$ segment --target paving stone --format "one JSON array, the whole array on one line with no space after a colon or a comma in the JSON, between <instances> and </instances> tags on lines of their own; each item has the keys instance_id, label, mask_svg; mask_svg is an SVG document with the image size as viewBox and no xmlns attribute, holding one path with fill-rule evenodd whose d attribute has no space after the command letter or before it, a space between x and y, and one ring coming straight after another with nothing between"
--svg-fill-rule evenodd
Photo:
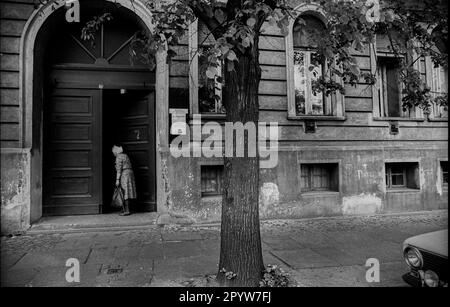
<instances>
[{"instance_id":1,"label":"paving stone","mask_svg":"<svg viewBox=\"0 0 450 307\"><path fill-rule=\"evenodd\" d=\"M37 251L33 251L28 253L17 262L12 268L24 269L48 267L58 267L56 266L65 267L66 261L70 258L74 258L78 259L82 264L89 254L89 249L77 249L75 250L67 250Z\"/></svg>"},{"instance_id":2,"label":"paving stone","mask_svg":"<svg viewBox=\"0 0 450 307\"><path fill-rule=\"evenodd\" d=\"M108 264L116 262L114 256L116 248L114 247L110 248L106 247L101 247L99 248L93 248L90 253L89 256L85 262L85 263L90 264L100 264L104 263Z\"/></svg>"},{"instance_id":3,"label":"paving stone","mask_svg":"<svg viewBox=\"0 0 450 307\"><path fill-rule=\"evenodd\" d=\"M202 238L201 233L197 232L186 232L170 233L166 233L162 230L162 236L164 241L184 241L201 240Z\"/></svg>"},{"instance_id":4,"label":"paving stone","mask_svg":"<svg viewBox=\"0 0 450 307\"><path fill-rule=\"evenodd\" d=\"M365 268L361 266L347 266L343 267L333 267L311 268L301 269L294 271L290 271L291 276L298 282L300 286L309 287L334 287L337 285L344 287L366 287L368 285L365 279Z\"/></svg>"},{"instance_id":5,"label":"paving stone","mask_svg":"<svg viewBox=\"0 0 450 307\"><path fill-rule=\"evenodd\" d=\"M24 269L12 269L5 271L1 270L1 287L29 287L31 282L39 271L37 268L28 268Z\"/></svg>"},{"instance_id":6,"label":"paving stone","mask_svg":"<svg viewBox=\"0 0 450 307\"><path fill-rule=\"evenodd\" d=\"M366 257L362 257L351 252L351 249L345 249L345 247L340 248L336 247L330 247L311 247L311 250L319 254L324 257L331 259L341 265L347 266L350 265L359 265L364 264L367 258Z\"/></svg>"},{"instance_id":7,"label":"paving stone","mask_svg":"<svg viewBox=\"0 0 450 307\"><path fill-rule=\"evenodd\" d=\"M330 258L325 257L315 252L310 249L300 249L296 250L276 251L271 252L277 257L294 268L307 268L329 266L339 266L338 262L334 261Z\"/></svg>"},{"instance_id":8,"label":"paving stone","mask_svg":"<svg viewBox=\"0 0 450 307\"><path fill-rule=\"evenodd\" d=\"M116 265L108 265L102 267L101 271L95 279L95 286L112 287L134 287L138 286L141 287L150 286L153 278L153 267L148 265L142 266L126 266L124 267Z\"/></svg>"},{"instance_id":9,"label":"paving stone","mask_svg":"<svg viewBox=\"0 0 450 307\"><path fill-rule=\"evenodd\" d=\"M80 264L80 282L68 282L66 279L66 274L69 267L51 267L41 268L30 283L30 286L35 287L87 287L94 286L95 278L99 273L102 266L98 264L94 265L86 265Z\"/></svg>"},{"instance_id":10,"label":"paving stone","mask_svg":"<svg viewBox=\"0 0 450 307\"><path fill-rule=\"evenodd\" d=\"M147 261L163 259L164 256L163 251L162 244L160 243L153 243L151 244L146 244L142 246L139 252L138 258L135 260L140 261Z\"/></svg>"},{"instance_id":11,"label":"paving stone","mask_svg":"<svg viewBox=\"0 0 450 307\"><path fill-rule=\"evenodd\" d=\"M181 265L181 271L182 277L202 276L206 275L215 274L219 271L218 266L219 258L213 258L206 256L196 256L198 257L183 258Z\"/></svg>"},{"instance_id":12,"label":"paving stone","mask_svg":"<svg viewBox=\"0 0 450 307\"><path fill-rule=\"evenodd\" d=\"M198 256L203 253L202 247L200 241L182 241L180 242L166 242L162 244L163 254L163 258L182 258L187 257Z\"/></svg>"},{"instance_id":13,"label":"paving stone","mask_svg":"<svg viewBox=\"0 0 450 307\"><path fill-rule=\"evenodd\" d=\"M271 264L272 265L280 265L285 266L285 265L280 259L276 257L272 254L268 252L263 252L263 260L265 265Z\"/></svg>"},{"instance_id":14,"label":"paving stone","mask_svg":"<svg viewBox=\"0 0 450 307\"><path fill-rule=\"evenodd\" d=\"M22 257L26 255L26 253L24 252L14 252L8 251L10 252L2 252L1 257L1 271L4 271L9 269L21 259Z\"/></svg>"},{"instance_id":15,"label":"paving stone","mask_svg":"<svg viewBox=\"0 0 450 307\"><path fill-rule=\"evenodd\" d=\"M270 247L271 249L276 250L294 250L302 247L300 243L292 239L289 235L284 235L286 236L262 236L262 241Z\"/></svg>"},{"instance_id":16,"label":"paving stone","mask_svg":"<svg viewBox=\"0 0 450 307\"><path fill-rule=\"evenodd\" d=\"M220 226L164 228L165 242L161 242L161 234L158 228L142 230L118 229L101 232L80 232L67 234L30 234L9 238L1 238L2 249L1 258L2 262L1 279L2 286L185 286L200 279L193 277L216 273L220 254ZM327 218L319 219L290 220L263 222L261 226L264 264L277 264L286 269L295 277L300 285L319 286L369 286L373 287L394 286L406 286L400 277L408 270L402 258L401 245L404 239L410 236L446 227L448 220L447 214L430 212L418 215ZM81 283L67 285L65 279L65 261L73 256L81 261ZM365 276L366 271L365 262L368 258L376 258L380 260L380 283L367 283ZM293 269L289 269L284 263L288 263Z\"/></svg>"},{"instance_id":17,"label":"paving stone","mask_svg":"<svg viewBox=\"0 0 450 307\"><path fill-rule=\"evenodd\" d=\"M125 247L121 246L123 247L118 247L115 249L114 256L114 263L119 263L125 266L128 265L138 259L141 252L141 247L136 246L134 247Z\"/></svg>"}]
</instances>

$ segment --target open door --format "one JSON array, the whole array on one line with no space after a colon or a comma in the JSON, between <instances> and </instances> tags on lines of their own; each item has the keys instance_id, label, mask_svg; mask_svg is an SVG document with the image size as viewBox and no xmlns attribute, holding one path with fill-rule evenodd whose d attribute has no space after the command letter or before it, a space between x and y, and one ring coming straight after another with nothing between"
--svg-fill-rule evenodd
<instances>
[{"instance_id":1,"label":"open door","mask_svg":"<svg viewBox=\"0 0 450 307\"><path fill-rule=\"evenodd\" d=\"M103 106L104 110L103 115L104 126L103 131L105 148L104 151L107 156L105 160L109 163L108 167L109 173L103 173L109 178L104 181L104 185L107 184L106 191L107 195L112 195L112 189L115 179L114 160L111 153L111 148L114 143L119 143L123 145L125 152L129 155L132 165L136 180L137 195L138 197L136 206L134 206L135 210L150 211L156 211L156 206L155 153L155 94L154 90L128 90L125 94L120 94L119 90L106 90L104 94Z\"/></svg>"},{"instance_id":2,"label":"open door","mask_svg":"<svg viewBox=\"0 0 450 307\"><path fill-rule=\"evenodd\" d=\"M44 104L44 141L43 168L44 172L43 189L43 215L100 214L101 195L100 130L100 116L101 94L99 90L76 89L55 89Z\"/></svg>"}]
</instances>

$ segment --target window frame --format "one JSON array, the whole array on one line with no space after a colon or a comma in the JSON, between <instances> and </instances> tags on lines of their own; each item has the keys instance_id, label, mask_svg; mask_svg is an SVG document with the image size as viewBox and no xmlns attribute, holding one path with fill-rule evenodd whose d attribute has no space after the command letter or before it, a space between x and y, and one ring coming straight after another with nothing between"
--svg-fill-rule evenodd
<instances>
[{"instance_id":1,"label":"window frame","mask_svg":"<svg viewBox=\"0 0 450 307\"><path fill-rule=\"evenodd\" d=\"M305 92L305 114L297 114L297 104L295 101L296 116L329 116L332 96L326 96L325 93L322 93L322 108L323 114L316 114L312 113L313 111L313 105L311 100L311 96L313 96L311 84L312 80L311 76L311 72L307 72L306 75L307 82ZM307 60L305 60L304 69L308 70L309 65L311 60L311 56L316 52L313 48L303 47L298 47L294 46L294 56L296 52L300 52L304 53ZM326 70L327 63L326 61L321 64L321 74L323 75L325 68ZM296 77L295 70L294 73L294 88L296 91L296 84L295 86ZM294 70L296 65L294 60Z\"/></svg>"},{"instance_id":2,"label":"window frame","mask_svg":"<svg viewBox=\"0 0 450 307\"><path fill-rule=\"evenodd\" d=\"M422 187L420 177L415 176L420 172L420 163L415 160L385 160L384 163L384 177L386 192L396 192L401 191L420 192ZM392 167L402 167L403 185L392 185ZM398 173L395 174L398 175Z\"/></svg>"},{"instance_id":3,"label":"window frame","mask_svg":"<svg viewBox=\"0 0 450 307\"><path fill-rule=\"evenodd\" d=\"M307 120L309 119L318 120L342 121L346 120L345 113L345 109L344 96L339 92L334 93L333 95L329 96L330 102L325 104L330 106L328 108L332 113L328 115L318 115L313 114L297 115L295 98L294 57L294 51L293 32L295 23L298 17L302 15L308 15L320 19L326 26L327 19L324 10L317 4L312 3L306 4L307 3L297 6L294 10L297 14L290 19L290 23L288 29L288 34L285 38L287 85L288 115L288 119L293 120ZM334 81L342 83L342 79L337 76L334 76Z\"/></svg>"},{"instance_id":4,"label":"window frame","mask_svg":"<svg viewBox=\"0 0 450 307\"><path fill-rule=\"evenodd\" d=\"M425 57L425 73L427 85L433 90L434 85L433 70L436 69L434 65L430 56L426 56L428 57ZM440 113L437 108L439 108L437 106L433 104L431 111L429 115L428 120L433 121L440 121L447 122L449 117L448 116L448 109L447 112L447 116L439 116L436 114ZM448 92L448 68L447 70L444 74L445 77L446 75L447 81L446 79L447 87L447 94ZM440 66L438 68L443 69L445 69Z\"/></svg>"},{"instance_id":5,"label":"window frame","mask_svg":"<svg viewBox=\"0 0 450 307\"><path fill-rule=\"evenodd\" d=\"M219 163L206 163L200 165L200 194L201 198L208 197L217 197L222 196L223 179L224 165ZM219 179L218 172L216 172L216 180L218 187L217 191L211 192L204 192L203 189L203 180L202 173L203 175L202 169L207 167L216 168L222 167L222 178Z\"/></svg>"},{"instance_id":6,"label":"window frame","mask_svg":"<svg viewBox=\"0 0 450 307\"><path fill-rule=\"evenodd\" d=\"M372 112L373 116L373 120L378 121L389 121L393 120L402 121L421 122L425 121L423 110L420 108L416 108L409 110L405 112L402 110L401 95L401 90L403 86L400 81L400 95L399 99L400 117L393 117L385 116L381 113L382 111L380 108L379 85L379 79L377 78L376 84L372 85L372 104L373 108ZM378 57L383 57L387 58L391 57L394 58L395 54L391 51L381 50L383 49L377 49L377 38L375 38L375 42L370 44L370 51L371 73L378 76L378 67L377 63L378 61ZM401 56L405 59L414 59L416 54L413 50ZM413 62L414 68L420 71L420 60ZM414 112L414 117L406 116L408 112Z\"/></svg>"},{"instance_id":7,"label":"window frame","mask_svg":"<svg viewBox=\"0 0 450 307\"><path fill-rule=\"evenodd\" d=\"M407 180L406 169L403 165L402 170L402 172L400 173L393 173L392 170L392 166L388 165L390 166L386 166L386 188L389 189L400 189L398 188L406 189L407 187ZM391 182L393 182L392 178L394 175L397 176L401 175L403 184L399 184L395 185Z\"/></svg>"},{"instance_id":8,"label":"window frame","mask_svg":"<svg viewBox=\"0 0 450 307\"><path fill-rule=\"evenodd\" d=\"M443 189L447 190L448 188L448 161L446 160L440 160L439 163L439 168L441 180L441 185ZM447 170L445 173L443 166L443 164L447 164ZM447 182L444 181L444 174L447 173Z\"/></svg>"},{"instance_id":9,"label":"window frame","mask_svg":"<svg viewBox=\"0 0 450 307\"><path fill-rule=\"evenodd\" d=\"M299 189L302 194L321 193L339 193L341 180L340 163L336 161L301 161L299 166ZM314 176L314 169L321 167L321 171L326 170L327 178L326 177L328 188L313 187ZM308 182L307 188L303 187L304 177ZM305 177L304 172L305 174L304 168L307 168L307 173Z\"/></svg>"},{"instance_id":10,"label":"window frame","mask_svg":"<svg viewBox=\"0 0 450 307\"><path fill-rule=\"evenodd\" d=\"M210 112L204 113L200 113L199 98L199 56L197 50L202 47L209 44L199 45L198 36L198 19L197 19L190 24L189 23L188 33L189 67L189 114L191 118L195 115L200 115L204 118L224 119L227 113L214 113ZM216 82L216 92L220 87L220 95L222 98L223 92L222 83ZM223 72L223 67L218 67L219 73ZM217 102L215 102L215 106L216 110L218 109ZM219 105L222 105L221 101Z\"/></svg>"}]
</instances>

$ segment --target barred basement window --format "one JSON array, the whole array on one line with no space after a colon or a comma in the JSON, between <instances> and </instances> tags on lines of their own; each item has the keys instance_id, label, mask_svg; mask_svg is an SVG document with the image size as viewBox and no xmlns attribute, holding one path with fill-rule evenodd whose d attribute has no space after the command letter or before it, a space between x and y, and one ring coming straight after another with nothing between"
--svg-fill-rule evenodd
<instances>
[{"instance_id":1,"label":"barred basement window","mask_svg":"<svg viewBox=\"0 0 450 307\"><path fill-rule=\"evenodd\" d=\"M338 191L338 163L323 163L321 164L301 164L301 192L318 191Z\"/></svg>"},{"instance_id":2,"label":"barred basement window","mask_svg":"<svg viewBox=\"0 0 450 307\"><path fill-rule=\"evenodd\" d=\"M386 163L385 167L386 171L386 187L389 189L395 189L404 188L415 189L419 189L420 186L419 181L419 167L418 163L404 162L398 163Z\"/></svg>"},{"instance_id":3,"label":"barred basement window","mask_svg":"<svg viewBox=\"0 0 450 307\"><path fill-rule=\"evenodd\" d=\"M202 165L201 168L201 196L207 196L222 195L222 181L224 168L223 165Z\"/></svg>"},{"instance_id":4,"label":"barred basement window","mask_svg":"<svg viewBox=\"0 0 450 307\"><path fill-rule=\"evenodd\" d=\"M442 175L442 184L444 187L448 187L448 161L441 161L440 163Z\"/></svg>"}]
</instances>

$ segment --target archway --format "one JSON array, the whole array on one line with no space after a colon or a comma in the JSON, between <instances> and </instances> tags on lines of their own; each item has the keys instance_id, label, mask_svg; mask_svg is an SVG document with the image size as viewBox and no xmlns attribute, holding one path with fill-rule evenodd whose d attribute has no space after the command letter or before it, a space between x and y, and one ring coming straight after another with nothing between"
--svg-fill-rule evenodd
<instances>
[{"instance_id":1,"label":"archway","mask_svg":"<svg viewBox=\"0 0 450 307\"><path fill-rule=\"evenodd\" d=\"M110 95L115 90L128 89L128 93L137 90L153 90L153 102L155 116L153 128L156 132L153 141L153 154L157 149L164 150L167 146L168 117L167 112L168 90L168 71L164 52L160 52L157 57L157 67L153 75L145 74L142 69L137 67L132 71L124 67L118 72L109 70L109 74L105 74L109 68L105 68L109 63L101 63L101 58L108 60L117 66L121 64L118 58L123 57L123 50L116 52L120 46L101 46L105 51L109 48L112 53L117 52L111 59L112 54L100 56L93 54L96 58L91 65L104 66L103 71L89 68L90 63L83 63L77 67L69 65L60 69L46 70L45 54L50 54L46 48L51 40L50 28L57 29L56 23L60 22L65 12L61 5L57 5L53 8L49 5L44 5L33 13L25 28L21 44L22 50L20 67L21 71L21 99L24 112L24 123L22 131L23 147L31 149L31 180L30 203L30 222L35 222L43 213L43 165L44 159L43 152L47 134L43 132L45 126L44 111L49 95L46 89L50 88L66 91L70 88L81 88L85 93L91 91L90 100L95 100L97 95ZM114 2L123 5L115 12L120 12L118 19L127 18L134 18L135 22L150 29L152 28L151 13L143 3L124 0ZM162 184L158 179L161 171L160 167L159 154L154 155L154 173L153 177L156 182L154 204L159 203L162 196ZM80 1L81 8L88 6L88 1ZM66 58L73 58L74 54L67 50ZM82 58L87 55L92 58L88 51L83 55L75 55ZM51 133L63 131L52 127ZM56 81L56 88L54 82L44 83L48 79ZM110 5L110 1L104 1L104 6ZM71 165L63 165L65 169L70 169ZM89 129L96 125L102 125L100 120ZM101 119L101 103L98 115ZM90 78L84 78L87 71ZM125 84L117 80L126 80ZM101 146L95 150L102 151ZM68 110L73 113L78 110ZM79 84L73 86L74 82ZM84 48L89 49L85 44ZM61 111L60 107L57 112Z\"/></svg>"}]
</instances>

